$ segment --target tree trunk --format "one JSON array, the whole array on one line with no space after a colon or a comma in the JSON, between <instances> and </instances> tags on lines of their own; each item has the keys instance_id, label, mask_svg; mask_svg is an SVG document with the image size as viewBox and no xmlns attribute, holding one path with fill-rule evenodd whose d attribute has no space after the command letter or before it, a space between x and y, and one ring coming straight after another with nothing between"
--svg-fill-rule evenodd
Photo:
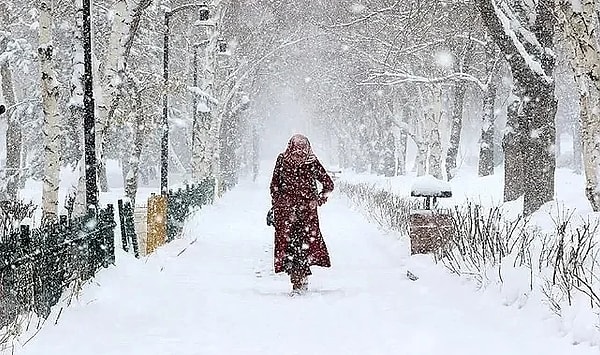
<instances>
[{"instance_id":1,"label":"tree trunk","mask_svg":"<svg viewBox=\"0 0 600 355\"><path fill-rule=\"evenodd\" d=\"M528 215L553 198L554 192L555 152L554 153L556 100L554 96L554 86L553 73L555 65L555 58L553 52L553 39L556 20L553 0L541 0L537 3L535 23L525 36L518 28L514 34L513 38L509 37L497 14L509 11L507 3L496 3L491 0L477 0L477 4L484 23L494 40L506 57L511 67L514 81L522 102L524 121L522 139L524 143L523 175L527 178L523 181L524 191L524 214ZM525 46L517 47L515 40L527 42ZM531 45L533 33L537 45ZM507 154L509 167L513 157ZM505 199L507 190L512 190L508 184L505 188ZM524 48L531 50L533 54L524 52ZM509 178L504 183L509 184Z\"/></svg>"},{"instance_id":2,"label":"tree trunk","mask_svg":"<svg viewBox=\"0 0 600 355\"><path fill-rule=\"evenodd\" d=\"M193 127L194 132L193 133L194 141L192 149L192 177L194 182L197 183L211 176L211 169L210 140L210 125L212 118L211 112L198 112L198 121L195 127Z\"/></svg>"},{"instance_id":3,"label":"tree trunk","mask_svg":"<svg viewBox=\"0 0 600 355\"><path fill-rule=\"evenodd\" d=\"M441 139L439 131L439 125L441 121L442 111L442 92L441 87L435 90L432 98L433 104L433 108L430 114L428 131L429 137L428 136L429 147L429 174L438 179L443 180L442 159L442 154Z\"/></svg>"},{"instance_id":4,"label":"tree trunk","mask_svg":"<svg viewBox=\"0 0 600 355\"><path fill-rule=\"evenodd\" d=\"M134 39L140 27L140 23L143 13L151 4L152 0L144 0L134 3L134 8L130 10L126 1L120 1L116 3L114 8L116 16L113 19L113 23L109 45L112 53L108 56L109 61L106 67L104 78L106 80L102 83L103 93L102 105L98 105L99 127L102 127L97 132L99 155L101 158L98 162L98 178L102 191L107 191L108 187L105 152L106 150L108 131L112 123L115 112L121 99L123 84L127 73L125 72L127 60L132 48ZM129 167L125 167L125 171L129 171ZM123 174L127 177L127 172Z\"/></svg>"},{"instance_id":5,"label":"tree trunk","mask_svg":"<svg viewBox=\"0 0 600 355\"><path fill-rule=\"evenodd\" d=\"M460 143L462 127L462 120L464 104L464 99L467 87L465 81L461 80L455 83L454 88L454 103L452 109L452 121L450 138L446 156L446 169L447 179L451 180L454 176L456 172L458 151L460 147ZM469 42L466 47L464 53L464 58L462 62L462 68L458 68L457 72L465 69L470 65L472 53L472 42Z\"/></svg>"},{"instance_id":6,"label":"tree trunk","mask_svg":"<svg viewBox=\"0 0 600 355\"><path fill-rule=\"evenodd\" d=\"M21 164L21 151L22 141L21 126L14 109L16 101L13 87L11 71L6 60L0 68L0 73L2 77L2 91L4 96L7 109L5 114L7 118L6 151L6 187L9 200L16 200L18 197L20 174Z\"/></svg>"},{"instance_id":7,"label":"tree trunk","mask_svg":"<svg viewBox=\"0 0 600 355\"><path fill-rule=\"evenodd\" d=\"M0 67L1 85L6 107L5 117L7 121L6 144L6 187L7 197L11 200L16 200L19 194L21 165L22 137L20 123L15 112L15 106L16 102L11 70L9 66L8 60L4 60ZM9 11L6 4L2 3L0 7L1 24L4 31L7 31L9 23ZM8 32L6 32L4 37L0 43L0 53L4 53L8 44Z\"/></svg>"},{"instance_id":8,"label":"tree trunk","mask_svg":"<svg viewBox=\"0 0 600 355\"><path fill-rule=\"evenodd\" d=\"M573 169L576 174L581 174L583 169L582 152L582 145L581 124L581 113L577 120L574 121L571 130L572 128L573 162Z\"/></svg>"},{"instance_id":9,"label":"tree trunk","mask_svg":"<svg viewBox=\"0 0 600 355\"><path fill-rule=\"evenodd\" d=\"M220 162L221 166L223 188L227 190L233 187L237 182L237 160L238 158L236 153L237 149L237 143L239 140L239 136L237 131L239 123L239 112L231 112L230 114L225 116L221 129L219 143L220 141L220 149L222 158Z\"/></svg>"},{"instance_id":10,"label":"tree trunk","mask_svg":"<svg viewBox=\"0 0 600 355\"><path fill-rule=\"evenodd\" d=\"M77 217L85 215L87 211L86 200L86 180L85 159L82 157L78 163L77 168L79 175L77 182L75 197L73 204L73 209L72 216Z\"/></svg>"},{"instance_id":11,"label":"tree trunk","mask_svg":"<svg viewBox=\"0 0 600 355\"><path fill-rule=\"evenodd\" d=\"M446 172L448 180L451 180L454 176L457 164L456 162L458 151L459 150L462 126L462 119L464 103L464 99L466 88L464 81L459 81L455 83L454 98L454 104L452 110L452 119L450 139L446 157Z\"/></svg>"},{"instance_id":12,"label":"tree trunk","mask_svg":"<svg viewBox=\"0 0 600 355\"><path fill-rule=\"evenodd\" d=\"M524 187L523 183L524 179L523 161L524 141L524 131L523 116L520 108L521 103L517 96L512 96L512 102L508 105L507 112L507 120L505 132L502 143L504 154L504 168L505 172L504 193L504 202L511 201L518 199L524 192Z\"/></svg>"},{"instance_id":13,"label":"tree trunk","mask_svg":"<svg viewBox=\"0 0 600 355\"><path fill-rule=\"evenodd\" d=\"M127 172L125 180L125 193L127 197L131 202L131 205L135 207L136 196L139 183L139 170L140 162L145 140L147 135L147 128L145 121L145 117L142 110L142 95L138 88L132 80L130 80L131 86L130 84L131 90L135 90L136 100L136 120L133 128L134 132L134 142L132 151L128 160L127 168Z\"/></svg>"},{"instance_id":14,"label":"tree trunk","mask_svg":"<svg viewBox=\"0 0 600 355\"><path fill-rule=\"evenodd\" d=\"M551 53L551 55L541 55L539 59L545 75L536 75L532 71L523 76L524 71L516 72L522 75L520 82L527 83L525 93L528 99L524 106L524 113L528 119L528 149L526 155L524 170L527 177L525 181L524 214L529 215L554 198L554 190L556 159L555 147L556 139L555 119L558 103L554 93L555 83L553 76L556 59L553 53L554 30L556 25L555 2L551 0L540 0L538 4L534 32L541 46L546 49L544 54Z\"/></svg>"},{"instance_id":15,"label":"tree trunk","mask_svg":"<svg viewBox=\"0 0 600 355\"><path fill-rule=\"evenodd\" d=\"M251 162L250 163L252 167L252 178L255 183L259 174L260 158L260 138L256 127L256 123L253 123L252 126L251 138L252 142L252 151L250 157Z\"/></svg>"},{"instance_id":16,"label":"tree trunk","mask_svg":"<svg viewBox=\"0 0 600 355\"><path fill-rule=\"evenodd\" d=\"M488 176L494 174L494 128L496 116L495 113L495 99L497 92L497 88L495 83L490 82L488 89L485 93L483 101L483 120L480 143L479 166L478 172L480 176Z\"/></svg>"},{"instance_id":17,"label":"tree trunk","mask_svg":"<svg viewBox=\"0 0 600 355\"><path fill-rule=\"evenodd\" d=\"M487 36L487 43L485 47L486 59L486 71L488 75L487 85L487 89L484 93L483 104L483 111L482 128L480 142L479 163L478 176L488 176L494 174L494 136L496 115L495 110L495 101L499 79L498 68L499 57L496 45L492 39Z\"/></svg>"},{"instance_id":18,"label":"tree trunk","mask_svg":"<svg viewBox=\"0 0 600 355\"><path fill-rule=\"evenodd\" d=\"M58 109L59 89L60 89L53 66L52 23L52 15L49 3L43 0L40 4L39 27L39 45L38 52L41 70L42 99L43 103L44 119L43 131L45 143L44 155L45 159L44 168L42 203L43 214L42 219L43 224L51 223L57 220L58 195L59 183L59 154L58 147L60 115Z\"/></svg>"},{"instance_id":19,"label":"tree trunk","mask_svg":"<svg viewBox=\"0 0 600 355\"><path fill-rule=\"evenodd\" d=\"M101 191L107 191L108 189L106 166L106 146L105 141L111 122L109 122L109 112L117 95L122 80L121 76L124 69L124 42L127 38L125 30L125 24L127 16L127 4L126 0L117 0L112 9L113 17L104 71L101 81L102 92L97 103L96 139L98 177L99 186Z\"/></svg>"},{"instance_id":20,"label":"tree trunk","mask_svg":"<svg viewBox=\"0 0 600 355\"><path fill-rule=\"evenodd\" d=\"M81 1L76 1L76 25L73 32L73 69L71 83L71 97L69 103L71 113L70 122L71 130L75 135L72 140L77 145L76 149L79 155L78 162L76 168L79 174L75 194L75 199L73 205L73 217L82 216L87 212L85 202L86 191L85 176L85 164L83 154L84 138L82 132L84 125L84 117L85 113L84 102L84 53L82 31L83 33L83 5Z\"/></svg>"},{"instance_id":21,"label":"tree trunk","mask_svg":"<svg viewBox=\"0 0 600 355\"><path fill-rule=\"evenodd\" d=\"M527 86L526 96L533 99L524 105L524 114L527 119L527 132L528 142L524 157L524 174L527 178L524 181L525 192L524 205L524 214L528 215L534 212L545 203L552 200L554 196L554 176L556 161L554 149L556 137L554 121L557 109L557 101L554 96L554 82L546 83L539 80L536 85Z\"/></svg>"},{"instance_id":22,"label":"tree trunk","mask_svg":"<svg viewBox=\"0 0 600 355\"><path fill-rule=\"evenodd\" d=\"M408 135L404 132L400 132L398 135L396 142L397 142L396 147L396 175L406 175L406 158Z\"/></svg>"},{"instance_id":23,"label":"tree trunk","mask_svg":"<svg viewBox=\"0 0 600 355\"><path fill-rule=\"evenodd\" d=\"M102 91L101 98L98 102L97 111L98 115L96 123L96 144L98 159L97 163L98 171L98 182L102 191L108 191L106 164L106 140L113 116L118 104L125 70L125 65L136 35L139 29L139 25L144 11L149 7L151 1L145 0L135 3L136 7L130 11L125 0L118 0L113 7L113 20L109 42L109 49L101 84Z\"/></svg>"},{"instance_id":24,"label":"tree trunk","mask_svg":"<svg viewBox=\"0 0 600 355\"><path fill-rule=\"evenodd\" d=\"M580 95L581 136L583 159L583 164L586 180L585 193L594 211L600 211L600 156L600 115L598 111L600 90L600 54L595 31L597 16L595 8L595 1L585 0L580 3L580 9L574 12L573 5L569 2L561 3L561 24L571 50L570 57ZM575 162L580 158L576 155ZM573 151L578 152L579 148Z\"/></svg>"},{"instance_id":25,"label":"tree trunk","mask_svg":"<svg viewBox=\"0 0 600 355\"><path fill-rule=\"evenodd\" d=\"M494 173L494 131L496 117L495 108L495 100L497 93L498 75L497 75L495 46L491 40L490 41L493 47L487 50L488 54L488 65L489 77L487 90L484 94L483 103L483 119L480 143L479 163L478 176L488 176Z\"/></svg>"},{"instance_id":26,"label":"tree trunk","mask_svg":"<svg viewBox=\"0 0 600 355\"><path fill-rule=\"evenodd\" d=\"M442 153L441 142L439 130L436 126L431 132L430 141L429 170L429 174L440 180L444 179L442 171Z\"/></svg>"},{"instance_id":27,"label":"tree trunk","mask_svg":"<svg viewBox=\"0 0 600 355\"><path fill-rule=\"evenodd\" d=\"M428 143L423 141L418 141L420 142L415 142L417 146L417 154L415 162L415 169L418 176L423 176L427 174L427 168L428 148Z\"/></svg>"}]
</instances>

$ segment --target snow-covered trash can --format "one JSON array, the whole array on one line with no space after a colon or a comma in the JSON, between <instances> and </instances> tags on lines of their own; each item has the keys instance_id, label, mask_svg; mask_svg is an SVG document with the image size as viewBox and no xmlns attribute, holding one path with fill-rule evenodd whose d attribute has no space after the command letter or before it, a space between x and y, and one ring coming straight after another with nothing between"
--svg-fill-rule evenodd
<instances>
[{"instance_id":1,"label":"snow-covered trash can","mask_svg":"<svg viewBox=\"0 0 600 355\"><path fill-rule=\"evenodd\" d=\"M423 254L435 252L444 246L454 233L453 223L450 215L447 210L437 208L437 198L452 198L452 192L449 184L432 176L423 176L416 179L411 189L411 197L424 198L422 208L411 211L409 224L410 226L411 254Z\"/></svg>"}]
</instances>

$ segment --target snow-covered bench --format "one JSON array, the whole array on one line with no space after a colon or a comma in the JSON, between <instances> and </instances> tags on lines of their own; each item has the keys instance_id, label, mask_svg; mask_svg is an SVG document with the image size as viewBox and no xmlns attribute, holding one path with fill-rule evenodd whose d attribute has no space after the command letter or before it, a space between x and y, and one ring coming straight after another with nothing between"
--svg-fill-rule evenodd
<instances>
[{"instance_id":1,"label":"snow-covered bench","mask_svg":"<svg viewBox=\"0 0 600 355\"><path fill-rule=\"evenodd\" d=\"M410 226L411 254L426 253L435 252L445 245L454 233L452 218L448 212L443 210L437 209L437 199L452 197L451 187L447 182L437 179L432 176L423 176L416 179L411 189L411 197L425 198L423 209L411 210L410 217Z\"/></svg>"}]
</instances>

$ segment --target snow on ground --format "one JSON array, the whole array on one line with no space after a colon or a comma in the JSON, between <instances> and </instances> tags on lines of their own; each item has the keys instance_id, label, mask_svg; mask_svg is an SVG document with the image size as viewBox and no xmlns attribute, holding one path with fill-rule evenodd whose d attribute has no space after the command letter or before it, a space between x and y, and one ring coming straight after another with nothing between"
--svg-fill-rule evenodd
<instances>
[{"instance_id":1,"label":"snow on ground","mask_svg":"<svg viewBox=\"0 0 600 355\"><path fill-rule=\"evenodd\" d=\"M451 275L426 256L409 256L408 240L392 235L387 235L351 208L341 196L335 194L320 211L322 229L332 257L333 266L328 269L315 268L308 294L290 298L287 277L272 274L272 230L264 224L269 202L266 180L258 183L243 182L210 207L206 207L190 219L182 239L174 241L146 259L137 260L120 253L116 267L100 271L94 282L85 287L78 301L63 312L57 325L46 325L25 347L17 349L16 354L262 354L444 354L512 354L579 355L596 354L599 349L585 345L572 345L568 336L561 337L555 319L542 319L535 309L521 310L501 305L494 294L474 292L473 285ZM418 275L420 280L411 281L406 278L407 269Z\"/></svg>"}]
</instances>

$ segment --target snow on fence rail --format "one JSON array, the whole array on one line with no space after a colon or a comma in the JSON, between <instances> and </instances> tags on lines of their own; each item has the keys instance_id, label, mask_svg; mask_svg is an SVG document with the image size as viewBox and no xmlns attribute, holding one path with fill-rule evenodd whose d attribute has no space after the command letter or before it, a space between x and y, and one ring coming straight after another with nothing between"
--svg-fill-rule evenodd
<instances>
[{"instance_id":1,"label":"snow on fence rail","mask_svg":"<svg viewBox=\"0 0 600 355\"><path fill-rule=\"evenodd\" d=\"M212 203L214 196L214 179L208 178L198 184L186 185L187 187L169 191L166 198L156 195L149 197L147 206L137 206L134 211L129 201L118 200L119 216L121 223L121 237L123 249L128 253L130 243L136 257L148 255L158 247L175 239L181 232L186 219L193 210L207 204Z\"/></svg>"},{"instance_id":2,"label":"snow on fence rail","mask_svg":"<svg viewBox=\"0 0 600 355\"><path fill-rule=\"evenodd\" d=\"M104 209L100 209L97 214L91 210L87 215L69 220L64 216L59 216L61 222L33 229L23 224L18 231L12 233L0 243L0 329L16 322L19 316L33 312L40 318L44 319L49 316L51 307L58 303L64 290L75 281L81 282L92 278L99 269L114 263L114 229L116 225L111 204Z\"/></svg>"},{"instance_id":3,"label":"snow on fence rail","mask_svg":"<svg viewBox=\"0 0 600 355\"><path fill-rule=\"evenodd\" d=\"M557 207L551 217L555 224L552 232L545 231L522 216L508 218L503 208L498 206L488 207L468 201L450 209L454 233L444 246L432 254L435 261L440 262L452 272L472 279L482 288L493 286L498 288L507 304L527 302L532 299L545 303L573 332L574 342L600 343L598 312L600 308L600 251L598 244L600 220L576 220L572 211ZM407 196L399 196L365 183L354 184L342 181L337 184L340 191L346 195L370 217L384 227L408 235L410 230L409 221L410 209L419 208L418 203Z\"/></svg>"}]
</instances>

